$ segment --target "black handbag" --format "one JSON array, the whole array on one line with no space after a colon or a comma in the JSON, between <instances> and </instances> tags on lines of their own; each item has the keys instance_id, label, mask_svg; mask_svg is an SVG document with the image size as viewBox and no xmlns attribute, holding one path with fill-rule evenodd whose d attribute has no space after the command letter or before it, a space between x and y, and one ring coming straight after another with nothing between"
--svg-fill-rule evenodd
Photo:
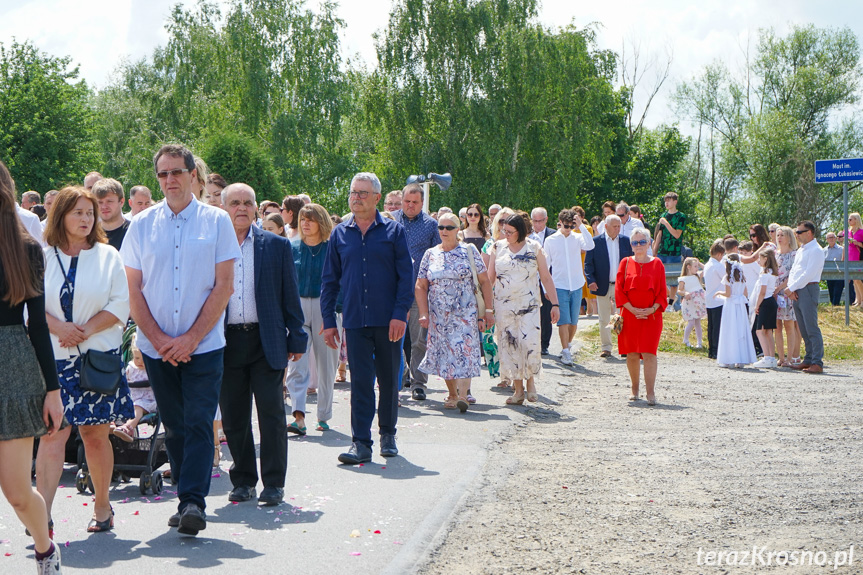
<instances>
[{"instance_id":1,"label":"black handbag","mask_svg":"<svg viewBox=\"0 0 863 575\"><path fill-rule=\"evenodd\" d=\"M121 381L123 364L121 356L117 353L92 350L84 353L78 348L81 360L79 387L84 390L106 395L114 395L117 391ZM55 253L70 294L74 300L74 287L71 283L55 246Z\"/></svg>"}]
</instances>

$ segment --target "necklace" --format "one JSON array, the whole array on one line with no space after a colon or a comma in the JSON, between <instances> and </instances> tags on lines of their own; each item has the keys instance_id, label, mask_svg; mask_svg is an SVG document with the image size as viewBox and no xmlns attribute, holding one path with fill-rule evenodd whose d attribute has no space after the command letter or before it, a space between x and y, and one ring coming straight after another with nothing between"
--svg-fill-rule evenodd
<instances>
[{"instance_id":1,"label":"necklace","mask_svg":"<svg viewBox=\"0 0 863 575\"><path fill-rule=\"evenodd\" d=\"M312 246L310 246L304 242L303 243L303 244L312 256L314 258L318 256L322 250L325 243L326 242L320 242L317 246L313 246L319 248L316 250L318 251L314 251Z\"/></svg>"}]
</instances>

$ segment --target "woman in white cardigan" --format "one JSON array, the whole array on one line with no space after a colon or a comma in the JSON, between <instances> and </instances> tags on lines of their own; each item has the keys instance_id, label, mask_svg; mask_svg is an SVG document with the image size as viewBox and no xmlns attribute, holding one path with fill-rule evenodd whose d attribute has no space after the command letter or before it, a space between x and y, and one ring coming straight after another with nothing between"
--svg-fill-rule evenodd
<instances>
[{"instance_id":1,"label":"woman in white cardigan","mask_svg":"<svg viewBox=\"0 0 863 575\"><path fill-rule=\"evenodd\" d=\"M104 231L98 221L98 202L90 192L81 187L66 187L58 193L45 230L45 294L47 319L56 361L66 419L77 426L85 447L87 463L95 491L95 504L87 532L107 531L113 528L113 514L108 495L113 467L113 453L109 439L111 421L134 418L133 405L125 377L115 395L105 395L80 388L81 355L90 350L119 352L130 309L128 286L123 265L118 252L106 243ZM46 501L50 526L52 504L62 471L66 444L71 428L67 427L52 436L41 438L36 464L37 488Z\"/></svg>"}]
</instances>

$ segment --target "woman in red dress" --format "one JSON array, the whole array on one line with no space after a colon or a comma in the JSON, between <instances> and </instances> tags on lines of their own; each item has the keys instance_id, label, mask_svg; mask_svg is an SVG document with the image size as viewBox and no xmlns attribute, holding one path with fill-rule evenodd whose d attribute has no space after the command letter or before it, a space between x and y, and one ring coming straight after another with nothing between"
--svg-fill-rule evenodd
<instances>
[{"instance_id":1,"label":"woman in red dress","mask_svg":"<svg viewBox=\"0 0 863 575\"><path fill-rule=\"evenodd\" d=\"M657 370L657 350L663 326L663 312L667 305L667 293L665 269L659 259L648 255L649 233L645 228L636 228L631 235L631 244L634 255L621 261L617 273L615 288L615 299L623 318L623 327L618 339L619 353L627 356L627 368L630 374L632 394L629 401L637 401L639 393L640 359L644 364L644 376L648 405L656 405L654 387Z\"/></svg>"}]
</instances>

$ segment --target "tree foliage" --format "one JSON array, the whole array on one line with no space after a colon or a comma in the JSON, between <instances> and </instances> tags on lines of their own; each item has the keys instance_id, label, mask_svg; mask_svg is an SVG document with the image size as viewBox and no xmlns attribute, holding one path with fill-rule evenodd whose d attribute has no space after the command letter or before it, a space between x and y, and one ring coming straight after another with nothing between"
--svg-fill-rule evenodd
<instances>
[{"instance_id":1,"label":"tree foliage","mask_svg":"<svg viewBox=\"0 0 863 575\"><path fill-rule=\"evenodd\" d=\"M718 62L706 67L701 74L678 87L676 97L681 113L688 115L699 127L704 139L699 138L695 162L699 166L691 185L703 188L707 204L707 216L725 224L728 231L739 232L755 221L792 223L809 218L821 225L836 221L841 211L841 191L834 186L814 185L814 160L861 154L863 147L858 120L853 117L840 122L839 114L858 102L860 83L859 45L856 36L848 29L822 29L811 26L795 26L787 36L781 38L772 30L761 30L755 53L746 63L742 77L733 76L726 63Z\"/></svg>"},{"instance_id":2,"label":"tree foliage","mask_svg":"<svg viewBox=\"0 0 863 575\"><path fill-rule=\"evenodd\" d=\"M86 83L78 79L78 68L70 66L71 59L53 57L41 52L31 43L20 44L14 41L9 46L0 43L0 156L13 173L20 191L37 190L43 192L66 183L79 182L96 161L92 130L93 122L92 112L88 104L89 92Z\"/></svg>"}]
</instances>

